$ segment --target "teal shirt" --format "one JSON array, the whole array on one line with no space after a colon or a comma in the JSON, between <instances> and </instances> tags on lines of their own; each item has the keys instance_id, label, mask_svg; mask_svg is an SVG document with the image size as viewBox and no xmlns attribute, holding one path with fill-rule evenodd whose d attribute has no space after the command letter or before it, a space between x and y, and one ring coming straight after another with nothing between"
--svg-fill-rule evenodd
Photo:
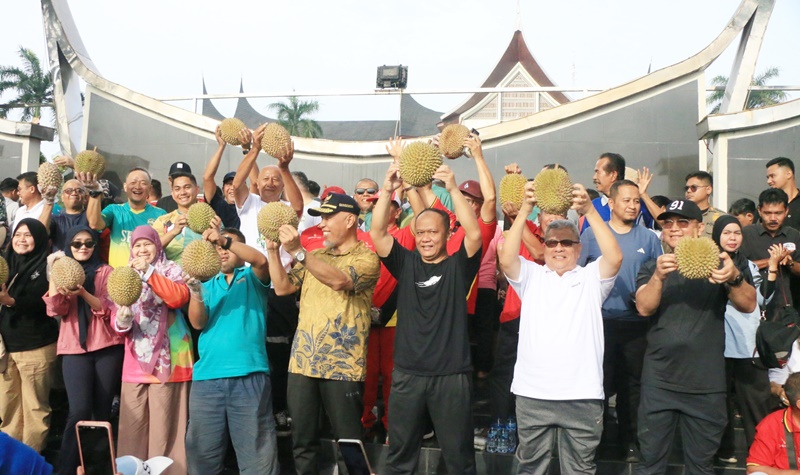
<instances>
[{"instance_id":1,"label":"teal shirt","mask_svg":"<svg viewBox=\"0 0 800 475\"><path fill-rule=\"evenodd\" d=\"M197 381L226 378L240 377L259 372L270 372L266 350L267 292L269 285L261 282L255 275L250 267L241 267L234 270L234 275L230 285L226 280L225 275L221 273L203 284L204 289L203 296L208 320L199 337L198 349L200 358L193 368L193 380Z\"/></svg>"},{"instance_id":2,"label":"teal shirt","mask_svg":"<svg viewBox=\"0 0 800 475\"><path fill-rule=\"evenodd\" d=\"M141 225L151 226L159 216L166 214L164 210L147 204L143 210L138 212L132 210L127 202L123 204L110 204L102 212L103 219L110 232L109 265L115 268L123 266L128 264L130 255L130 238L134 229Z\"/></svg>"}]
</instances>

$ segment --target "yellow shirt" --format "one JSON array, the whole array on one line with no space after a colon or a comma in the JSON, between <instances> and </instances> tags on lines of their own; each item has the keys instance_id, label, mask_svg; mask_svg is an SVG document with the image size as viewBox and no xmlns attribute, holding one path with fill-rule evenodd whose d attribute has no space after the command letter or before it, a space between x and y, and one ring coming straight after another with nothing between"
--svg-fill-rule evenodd
<instances>
[{"instance_id":1,"label":"yellow shirt","mask_svg":"<svg viewBox=\"0 0 800 475\"><path fill-rule=\"evenodd\" d=\"M312 254L344 272L351 277L355 285L353 291L336 291L321 282L301 264L295 265L288 277L295 286L301 286L300 308L298 324L292 347L289 372L315 378L350 381L363 381L366 376L366 361L367 341L371 320L370 313L372 296L379 276L380 264L378 256L360 241L345 254L333 254L328 248L313 250Z\"/></svg>"}]
</instances>

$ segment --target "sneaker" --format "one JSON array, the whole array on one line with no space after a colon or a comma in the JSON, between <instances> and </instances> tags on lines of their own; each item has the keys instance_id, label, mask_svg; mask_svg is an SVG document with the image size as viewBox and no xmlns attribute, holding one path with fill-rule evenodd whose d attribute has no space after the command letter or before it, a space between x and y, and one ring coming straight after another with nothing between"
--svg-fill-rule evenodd
<instances>
[{"instance_id":1,"label":"sneaker","mask_svg":"<svg viewBox=\"0 0 800 475\"><path fill-rule=\"evenodd\" d=\"M729 456L725 456L721 455L717 457L718 461L725 464L734 464L738 463L738 458L733 455Z\"/></svg>"},{"instance_id":2,"label":"sneaker","mask_svg":"<svg viewBox=\"0 0 800 475\"><path fill-rule=\"evenodd\" d=\"M423 435L423 440L429 440L433 438L435 434L435 432L432 428L429 432Z\"/></svg>"},{"instance_id":3,"label":"sneaker","mask_svg":"<svg viewBox=\"0 0 800 475\"><path fill-rule=\"evenodd\" d=\"M488 440L488 429L484 428L476 428L474 431L474 449L480 451L484 451Z\"/></svg>"},{"instance_id":4,"label":"sneaker","mask_svg":"<svg viewBox=\"0 0 800 475\"><path fill-rule=\"evenodd\" d=\"M276 435L279 437L286 437L291 435L291 419L288 415L288 412L284 410L276 414L275 413Z\"/></svg>"},{"instance_id":5,"label":"sneaker","mask_svg":"<svg viewBox=\"0 0 800 475\"><path fill-rule=\"evenodd\" d=\"M624 455L624 459L626 463L639 463L640 460L637 452L635 444L628 444L625 451Z\"/></svg>"},{"instance_id":6,"label":"sneaker","mask_svg":"<svg viewBox=\"0 0 800 475\"><path fill-rule=\"evenodd\" d=\"M111 416L114 417L118 416L120 411L120 397L116 395L113 399L111 409Z\"/></svg>"}]
</instances>

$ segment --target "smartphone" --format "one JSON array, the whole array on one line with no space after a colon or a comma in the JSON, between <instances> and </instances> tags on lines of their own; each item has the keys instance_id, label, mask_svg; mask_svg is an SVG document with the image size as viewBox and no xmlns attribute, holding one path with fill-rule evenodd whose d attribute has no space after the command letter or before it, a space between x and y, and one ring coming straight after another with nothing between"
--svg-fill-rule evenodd
<instances>
[{"instance_id":1,"label":"smartphone","mask_svg":"<svg viewBox=\"0 0 800 475\"><path fill-rule=\"evenodd\" d=\"M353 439L339 439L337 443L348 471L350 475L371 475L374 473L369 463L365 449L361 440Z\"/></svg>"},{"instance_id":2,"label":"smartphone","mask_svg":"<svg viewBox=\"0 0 800 475\"><path fill-rule=\"evenodd\" d=\"M81 465L84 471L85 475L116 475L115 458L111 426L108 422L98 421L79 421L76 426Z\"/></svg>"}]
</instances>

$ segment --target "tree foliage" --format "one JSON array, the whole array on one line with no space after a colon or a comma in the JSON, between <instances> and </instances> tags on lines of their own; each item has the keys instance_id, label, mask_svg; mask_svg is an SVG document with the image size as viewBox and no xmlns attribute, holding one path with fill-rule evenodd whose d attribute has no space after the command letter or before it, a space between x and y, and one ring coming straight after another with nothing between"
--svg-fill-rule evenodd
<instances>
[{"instance_id":1,"label":"tree foliage","mask_svg":"<svg viewBox=\"0 0 800 475\"><path fill-rule=\"evenodd\" d=\"M785 92L776 90L752 90L748 92L745 109L753 109L760 108L784 102L788 97ZM754 76L751 86L766 86L769 81L778 77L780 73L779 67L771 67L759 75ZM707 96L707 105L713 105L710 113L718 113L720 109L724 95L724 90L717 90ZM718 86L725 87L728 82L728 77L722 76L716 76L711 80L712 86Z\"/></svg>"},{"instance_id":2,"label":"tree foliage","mask_svg":"<svg viewBox=\"0 0 800 475\"><path fill-rule=\"evenodd\" d=\"M316 138L322 137L323 133L321 128L317 122L309 117L309 116L319 111L319 103L316 101L300 101L297 97L293 96L288 98L288 104L284 102L278 102L270 104L269 108L277 112L277 121L293 136Z\"/></svg>"},{"instance_id":3,"label":"tree foliage","mask_svg":"<svg viewBox=\"0 0 800 475\"><path fill-rule=\"evenodd\" d=\"M19 108L22 112L20 120L25 121L41 118L41 107L52 107L54 96L52 80L50 74L43 71L38 57L32 50L19 46L19 56L22 62L22 66L0 66L0 96L7 92L15 91L16 95L6 102L0 103L0 118L6 118L9 111L17 108L11 106L28 104Z\"/></svg>"}]
</instances>

